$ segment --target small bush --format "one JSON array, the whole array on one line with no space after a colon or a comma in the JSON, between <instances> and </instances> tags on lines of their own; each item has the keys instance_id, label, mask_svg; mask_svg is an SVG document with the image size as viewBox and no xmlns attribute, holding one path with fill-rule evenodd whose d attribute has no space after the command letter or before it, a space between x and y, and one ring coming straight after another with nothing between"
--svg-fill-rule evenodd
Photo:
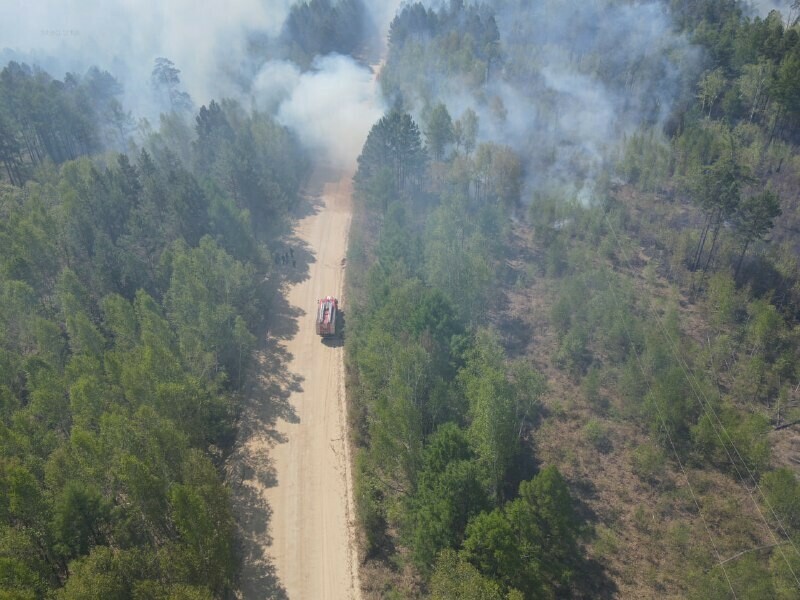
<instances>
[{"instance_id":1,"label":"small bush","mask_svg":"<svg viewBox=\"0 0 800 600\"><path fill-rule=\"evenodd\" d=\"M609 407L609 401L607 397L603 395L600 388L601 384L601 373L599 369L593 367L589 371L583 382L583 389L586 400L590 405L600 413L605 415L608 411Z\"/></svg>"},{"instance_id":2,"label":"small bush","mask_svg":"<svg viewBox=\"0 0 800 600\"><path fill-rule=\"evenodd\" d=\"M591 419L584 428L584 434L587 441L598 451L602 453L606 453L613 449L607 428L595 419Z\"/></svg>"},{"instance_id":3,"label":"small bush","mask_svg":"<svg viewBox=\"0 0 800 600\"><path fill-rule=\"evenodd\" d=\"M601 524L596 528L596 539L593 545L596 556L601 559L607 557L609 557L616 554L618 550L618 540L617 536L613 530Z\"/></svg>"},{"instance_id":4,"label":"small bush","mask_svg":"<svg viewBox=\"0 0 800 600\"><path fill-rule=\"evenodd\" d=\"M592 361L592 355L588 347L588 335L586 331L583 327L577 326L571 328L569 332L563 337L560 347L556 353L555 362L559 367L566 370L574 377L578 377L584 373Z\"/></svg>"},{"instance_id":5,"label":"small bush","mask_svg":"<svg viewBox=\"0 0 800 600\"><path fill-rule=\"evenodd\" d=\"M663 452L661 448L651 443L647 443L637 447L632 454L632 467L635 474L644 481L651 482L658 480L662 474L664 470L666 460Z\"/></svg>"}]
</instances>

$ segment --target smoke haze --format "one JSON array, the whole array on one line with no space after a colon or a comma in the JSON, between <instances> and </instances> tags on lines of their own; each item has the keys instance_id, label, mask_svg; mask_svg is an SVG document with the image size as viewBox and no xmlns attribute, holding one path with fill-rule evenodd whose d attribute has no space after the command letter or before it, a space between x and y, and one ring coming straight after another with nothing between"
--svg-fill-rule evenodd
<instances>
[{"instance_id":1,"label":"smoke haze","mask_svg":"<svg viewBox=\"0 0 800 600\"><path fill-rule=\"evenodd\" d=\"M279 121L297 132L302 142L310 149L323 153L328 164L341 168L353 168L370 128L383 114L384 110L372 72L347 57L339 55L329 55L315 60L312 70L302 74L287 63L273 62L266 64L257 78L254 90L254 98L277 100L277 117Z\"/></svg>"},{"instance_id":2,"label":"smoke haze","mask_svg":"<svg viewBox=\"0 0 800 600\"><path fill-rule=\"evenodd\" d=\"M519 103L520 96L541 108L528 121L522 146L515 144L530 161L533 169L528 183L536 188L554 184L570 187L588 185L581 198L588 192L613 151L625 136L642 127L663 128L676 103L692 91L687 88L701 64L701 54L684 35L677 34L664 4L657 2L618 3L612 0L587 0L578 7L568 8L556 0L543 0L534 4L523 0L495 0L501 40L505 40L512 70L526 74L509 82L520 91L516 96L500 95L509 113L526 110ZM510 128L519 133L519 123L514 119Z\"/></svg>"},{"instance_id":3,"label":"smoke haze","mask_svg":"<svg viewBox=\"0 0 800 600\"><path fill-rule=\"evenodd\" d=\"M702 66L702 53L683 35L676 32L665 3L655 1L626 3L613 0L588 0L572 7L557 0L490 0L464 20L487 19L493 14L499 33L499 59L487 68L487 79L476 85L474 72L455 76L443 71L439 63L422 64L414 57L427 54L416 47L437 42L423 36L409 37L411 61L402 56L393 56L391 92L398 94L422 122L432 103L443 101L455 119L469 107L480 116L480 140L509 144L519 153L527 167L529 191L549 187L568 188L567 194L585 195L625 135L644 127L662 130L680 99L694 94L691 83Z\"/></svg>"},{"instance_id":4,"label":"smoke haze","mask_svg":"<svg viewBox=\"0 0 800 600\"><path fill-rule=\"evenodd\" d=\"M779 10L785 17L790 11L792 3L793 5L793 0L750 0L749 4L750 4L755 14L761 17L765 17L773 10Z\"/></svg>"},{"instance_id":5,"label":"smoke haze","mask_svg":"<svg viewBox=\"0 0 800 600\"><path fill-rule=\"evenodd\" d=\"M126 90L126 104L140 114L151 114L151 107L147 105L147 94L154 58L161 56L170 58L180 70L183 85L197 103L204 103L215 97L229 95L235 90L234 77L247 60L246 44L249 34L254 31L278 34L292 0L236 0L216 9L200 7L194 0L170 0L166 3L155 0L73 0L69 1L41 0L27 2L13 1L0 3L0 37L3 46L31 57L51 69L61 64L61 72L72 68L82 72L92 65L108 70L124 83ZM54 70L53 76L62 77L63 73Z\"/></svg>"},{"instance_id":6,"label":"smoke haze","mask_svg":"<svg viewBox=\"0 0 800 600\"><path fill-rule=\"evenodd\" d=\"M277 40L294 0L236 0L217 7L203 7L193 0L33 0L8 0L0 4L0 57L38 64L60 79L68 71L84 72L92 64L109 71L125 85L124 104L138 117L156 118L161 109L149 86L155 57L168 57L181 71L181 85L198 107L214 98L232 97L249 106L275 114L280 122L294 129L307 146L322 152L339 166L352 165L372 124L385 110L369 68L350 57L333 55L315 58L307 71L290 62L252 52L253 38ZM469 107L479 113L481 139L511 144L529 163L530 185L538 187L546 164L548 176L565 182L593 178L612 144L643 124L661 127L702 62L699 52L682 36L675 33L664 3L658 1L623 3L612 0L588 0L573 8L557 0L489 0L483 4L496 18L506 69L514 74L494 73L478 93L459 77L447 77L433 69L426 71L429 91L425 99L410 95L405 99L419 121L433 98L444 101L455 118ZM365 3L377 38L384 43L390 22L402 3L398 0ZM791 3L762 0L751 3L761 16L776 7L786 10ZM440 7L448 4L429 0L424 6Z\"/></svg>"},{"instance_id":7,"label":"smoke haze","mask_svg":"<svg viewBox=\"0 0 800 600\"><path fill-rule=\"evenodd\" d=\"M150 77L156 57L167 57L180 71L181 85L198 107L215 98L232 97L249 106L275 114L280 122L294 129L308 147L322 152L338 166L353 165L371 125L381 116L383 110L371 70L348 56L331 55L315 59L310 70L303 72L290 61L270 59L254 53L250 42L255 38L277 41L294 0L236 0L223 6L203 7L193 0L69 0L42 0L26 1L14 0L0 3L0 57L5 63L12 60L38 65L59 79L67 72L83 73L93 64L112 73L125 87L123 103L135 116L157 121L158 114L167 108L151 91ZM377 27L370 35L382 43L400 0L368 3L369 21Z\"/></svg>"}]
</instances>

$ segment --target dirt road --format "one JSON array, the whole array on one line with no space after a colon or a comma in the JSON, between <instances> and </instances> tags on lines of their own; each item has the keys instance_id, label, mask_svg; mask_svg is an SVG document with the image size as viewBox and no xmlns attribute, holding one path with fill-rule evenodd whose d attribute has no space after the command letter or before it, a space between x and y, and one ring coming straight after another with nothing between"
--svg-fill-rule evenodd
<instances>
[{"instance_id":1,"label":"dirt road","mask_svg":"<svg viewBox=\"0 0 800 600\"><path fill-rule=\"evenodd\" d=\"M234 501L243 535L245 556L241 587L243 598L287 597L292 600L311 600L360 598L357 563L352 537L352 486L348 485L350 464L345 430L346 422L343 371L343 350L340 344L324 344L314 331L314 313L317 299L330 294L341 298L347 237L351 216L351 174L327 173L318 169L310 186L310 203L295 229L295 239L287 242L298 264L282 266L291 281L285 291L285 305L276 309L276 322L271 325L264 367L264 384L277 398L278 415L269 410L245 415L245 426L240 433L239 459L242 466L242 481Z\"/></svg>"}]
</instances>

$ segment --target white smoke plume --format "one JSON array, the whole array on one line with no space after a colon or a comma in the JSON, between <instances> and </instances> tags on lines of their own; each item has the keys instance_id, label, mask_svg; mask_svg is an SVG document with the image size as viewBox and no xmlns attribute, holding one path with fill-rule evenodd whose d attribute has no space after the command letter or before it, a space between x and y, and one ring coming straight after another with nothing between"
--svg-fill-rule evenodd
<instances>
[{"instance_id":1,"label":"white smoke plume","mask_svg":"<svg viewBox=\"0 0 800 600\"><path fill-rule=\"evenodd\" d=\"M423 67L407 63L401 67L410 70L394 78L404 81L424 81L422 94L402 88L402 97L420 119L433 102L443 101L455 119L469 107L479 115L481 140L509 144L516 149L527 165L529 190L554 185L579 191L584 186L590 186L607 165L616 147L625 136L640 127L663 128L678 100L694 93L690 86L696 73L702 68L702 51L677 32L663 1L621 2L617 0L586 0L575 5L556 0L485 0L482 4L492 10L499 30L502 65L495 65L488 80L476 90L474 83L458 77L445 77L435 71L420 77ZM425 5L438 8L440 2L428 1Z\"/></svg>"},{"instance_id":2,"label":"white smoke plume","mask_svg":"<svg viewBox=\"0 0 800 600\"><path fill-rule=\"evenodd\" d=\"M238 0L208 7L193 0L27 0L6 0L0 4L0 45L36 60L48 68L74 69L81 72L93 65L108 70L124 83L126 91L126 104L140 114L149 112L151 108L146 103L151 71L156 57L168 57L180 70L183 85L198 105L234 92L231 75L247 60L246 44L249 32L260 31L275 35L281 28L292 0ZM65 74L56 71L50 74L60 78Z\"/></svg>"},{"instance_id":3,"label":"white smoke plume","mask_svg":"<svg viewBox=\"0 0 800 600\"><path fill-rule=\"evenodd\" d=\"M278 121L299 133L301 141L311 150L323 153L326 163L339 168L353 168L370 128L382 115L384 110L372 72L347 56L329 55L315 60L312 70L302 74L296 67L284 62L267 62L256 79L253 91L254 97L276 109Z\"/></svg>"},{"instance_id":4,"label":"white smoke plume","mask_svg":"<svg viewBox=\"0 0 800 600\"><path fill-rule=\"evenodd\" d=\"M381 0L375 1L369 0L365 0L365 4L368 8L379 42L379 51L385 51L388 40L388 31L391 23L404 1L405 0Z\"/></svg>"},{"instance_id":5,"label":"white smoke plume","mask_svg":"<svg viewBox=\"0 0 800 600\"><path fill-rule=\"evenodd\" d=\"M60 79L67 70L81 72L94 65L112 72L125 86L124 104L138 117L154 118L159 111L150 92L150 75L155 57L168 57L181 71L182 85L198 107L214 98L231 97L276 115L281 122L294 129L305 143L340 165L352 164L370 128L384 110L369 69L347 56L318 57L305 73L291 62L254 58L250 44L254 36L274 39L280 32L294 0L237 0L209 5L190 0L7 0L0 2L0 58L18 58L37 63ZM596 169L608 145L646 119L662 124L683 84L687 64L698 57L686 40L674 33L664 4L655 0L629 3L612 0L588 0L572 6L557 0L485 0L495 12L504 47L524 41L530 77L505 78L496 73L480 98L454 78L437 78L434 97L444 100L455 117L469 106L480 114L482 139L509 143L536 164L548 161L551 174L561 170L565 178ZM384 44L390 21L401 4L401 0L363 0ZM612 86L591 73L592 61L601 56L618 81ZM430 0L422 3L438 7L444 3ZM418 116L425 107L419 101L415 106Z\"/></svg>"},{"instance_id":6,"label":"white smoke plume","mask_svg":"<svg viewBox=\"0 0 800 600\"><path fill-rule=\"evenodd\" d=\"M256 57L250 45L253 38L276 40L295 0L236 0L216 4L185 0L5 0L0 3L0 59L22 61L38 65L60 80L68 72L82 73L94 65L113 74L124 86L123 104L138 118L145 117L155 123L162 108L151 91L151 74L156 57L168 57L180 71L181 86L191 97L196 107L227 96L277 115L280 121L296 130L301 139L314 149L323 151L339 165L353 163L370 127L382 113L371 71L350 58L339 56L317 57L310 71L303 73L292 63ZM365 5L376 28L375 37L382 40L400 0L366 1Z\"/></svg>"}]
</instances>

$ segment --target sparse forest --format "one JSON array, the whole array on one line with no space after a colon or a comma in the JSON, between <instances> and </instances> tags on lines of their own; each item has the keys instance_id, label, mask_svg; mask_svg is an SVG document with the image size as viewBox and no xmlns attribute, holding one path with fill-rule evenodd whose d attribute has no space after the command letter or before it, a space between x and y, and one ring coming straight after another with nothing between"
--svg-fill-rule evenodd
<instances>
[{"instance_id":1,"label":"sparse forest","mask_svg":"<svg viewBox=\"0 0 800 600\"><path fill-rule=\"evenodd\" d=\"M631 18L624 3L589 3L565 40L560 18L535 22L556 7L513 2L453 3L437 10L418 3L404 6L391 25L388 58L380 80L396 108L373 128L358 164L356 226L351 243L351 328L348 346L354 442L358 448L357 495L370 597L496 598L589 597L795 598L800 591L800 532L793 524L800 483L797 476L800 391L798 188L796 59L798 36L797 9L754 19L739 2L671 3L670 26L643 57L609 51L611 41L589 23L604 8L624 22ZM579 94L547 72L550 60L562 63L584 84L619 111L596 156L591 131L580 146ZM521 141L513 130L517 97L507 87L514 87L543 122ZM426 153L424 166L414 162L420 145ZM674 85L665 107L664 79Z\"/></svg>"},{"instance_id":2,"label":"sparse forest","mask_svg":"<svg viewBox=\"0 0 800 600\"><path fill-rule=\"evenodd\" d=\"M212 51L230 56L199 83L198 68L158 55L142 66L154 114L137 115L125 106L127 69L54 72L14 59L0 70L0 599L192 600L242 597L241 580L250 560L275 579L268 557L247 555L237 537L236 486L258 474L229 471L247 395L256 380L275 375L277 397L258 398L265 405L294 397L304 381L290 373L266 373L265 351L283 352L307 306L267 325L271 305L288 297L275 256L303 283L306 260L345 278L346 339L321 351L344 353L348 437L323 441L352 451L354 522L362 597L505 600L532 598L659 598L793 600L800 592L800 1L768 13L739 0L590 0L572 7L556 0L458 0L400 3L386 32L376 32L382 11L362 0L309 0L290 4L278 23L248 22ZM311 247L281 245L300 219L326 210L325 203L303 197L312 185L323 188L343 140L335 124L369 112L372 93L381 107L353 168L352 218L346 260L315 255ZM284 439L271 421L262 488L280 485L269 454ZM271 540L269 507L256 535ZM336 99L335 108L312 106L317 96ZM362 87L375 68L375 92ZM279 581L267 593L283 599ZM218 99L199 100L210 86ZM326 122L301 122L321 113ZM350 213L349 199L334 210Z\"/></svg>"}]
</instances>

